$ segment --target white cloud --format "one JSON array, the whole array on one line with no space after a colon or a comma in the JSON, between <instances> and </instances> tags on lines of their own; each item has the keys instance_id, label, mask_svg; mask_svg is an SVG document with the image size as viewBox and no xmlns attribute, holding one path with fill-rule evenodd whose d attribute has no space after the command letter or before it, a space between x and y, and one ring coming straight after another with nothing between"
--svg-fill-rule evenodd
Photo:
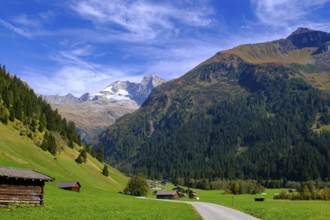
<instances>
[{"instance_id":1,"label":"white cloud","mask_svg":"<svg viewBox=\"0 0 330 220\"><path fill-rule=\"evenodd\" d=\"M253 6L255 10L255 13L260 22L264 24L276 27L285 27L299 23L303 23L307 19L306 16L311 14L317 9L323 6L330 1L328 0L251 0Z\"/></svg>"},{"instance_id":2,"label":"white cloud","mask_svg":"<svg viewBox=\"0 0 330 220\"><path fill-rule=\"evenodd\" d=\"M31 39L35 37L35 36L47 34L49 35L50 33L44 30L43 25L44 23L48 23L52 21L54 18L54 13L51 11L46 11L35 15L30 15L22 14L14 16L13 16L8 19L10 22L4 20L0 18L0 24L1 24L10 30L24 37Z\"/></svg>"},{"instance_id":3,"label":"white cloud","mask_svg":"<svg viewBox=\"0 0 330 220\"><path fill-rule=\"evenodd\" d=\"M31 39L32 37L31 33L28 32L22 29L17 27L6 21L0 18L0 24L1 24L8 29L24 37Z\"/></svg>"},{"instance_id":4,"label":"white cloud","mask_svg":"<svg viewBox=\"0 0 330 220\"><path fill-rule=\"evenodd\" d=\"M23 75L22 79L26 81L33 89L34 87L36 93L46 95L66 95L68 92L78 97L87 92L91 92L93 93L98 92L104 87L110 83L121 78L125 78L124 74L122 71L114 69L110 67L103 66L96 70L92 70L75 66L66 65L68 66L62 66L57 69L29 69L22 71Z\"/></svg>"},{"instance_id":5,"label":"white cloud","mask_svg":"<svg viewBox=\"0 0 330 220\"><path fill-rule=\"evenodd\" d=\"M212 21L210 17L213 13L212 9L205 6L203 7L188 8L175 6L169 3L151 3L145 0L136 1L128 0L81 0L72 2L71 8L82 17L105 29L111 25L110 31L129 34L144 40L149 39L153 39L165 31L173 31L173 33L178 31L176 26L183 25L193 27L206 27L211 25Z\"/></svg>"}]
</instances>

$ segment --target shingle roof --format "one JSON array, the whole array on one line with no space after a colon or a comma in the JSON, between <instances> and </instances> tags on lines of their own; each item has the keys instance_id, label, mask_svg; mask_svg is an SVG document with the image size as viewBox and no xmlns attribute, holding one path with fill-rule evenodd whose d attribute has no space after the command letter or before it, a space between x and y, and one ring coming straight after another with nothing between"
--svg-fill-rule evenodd
<instances>
[{"instance_id":1,"label":"shingle roof","mask_svg":"<svg viewBox=\"0 0 330 220\"><path fill-rule=\"evenodd\" d=\"M54 181L55 179L51 177L37 171L30 169L12 168L10 168L0 167L0 177L11 178L28 179L39 180L50 181Z\"/></svg>"},{"instance_id":2,"label":"shingle roof","mask_svg":"<svg viewBox=\"0 0 330 220\"><path fill-rule=\"evenodd\" d=\"M173 195L177 194L177 191L173 190L160 190L158 191L157 191L156 195Z\"/></svg>"},{"instance_id":3,"label":"shingle roof","mask_svg":"<svg viewBox=\"0 0 330 220\"><path fill-rule=\"evenodd\" d=\"M78 181L75 181L71 182L62 182L58 183L57 187L60 188L70 188L77 184L80 186L78 187L81 187L80 183Z\"/></svg>"}]
</instances>

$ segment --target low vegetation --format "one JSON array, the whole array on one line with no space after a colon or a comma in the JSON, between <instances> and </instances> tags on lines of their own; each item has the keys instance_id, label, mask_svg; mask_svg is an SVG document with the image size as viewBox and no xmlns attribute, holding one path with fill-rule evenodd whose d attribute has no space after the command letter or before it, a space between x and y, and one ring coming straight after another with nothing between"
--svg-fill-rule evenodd
<instances>
[{"instance_id":1,"label":"low vegetation","mask_svg":"<svg viewBox=\"0 0 330 220\"><path fill-rule=\"evenodd\" d=\"M296 192L284 190L274 196L274 199L279 199L298 200L329 200L330 198L330 194L328 186L327 188L326 186L319 189L311 189L306 185L305 185L299 190L301 191Z\"/></svg>"},{"instance_id":2,"label":"low vegetation","mask_svg":"<svg viewBox=\"0 0 330 220\"><path fill-rule=\"evenodd\" d=\"M245 194L238 195L226 194L224 190L204 190L194 189L199 199L198 202L209 202L225 206L236 209L264 220L298 220L302 219L309 220L326 220L330 219L330 201L317 201L281 200L273 200L274 194L280 193L283 189L266 189L262 195L258 194L257 195ZM263 202L256 202L254 198L259 197L265 198ZM179 199L185 201L194 201L188 198L186 199ZM288 189L284 190L288 192Z\"/></svg>"},{"instance_id":3,"label":"low vegetation","mask_svg":"<svg viewBox=\"0 0 330 220\"><path fill-rule=\"evenodd\" d=\"M144 219L148 220L159 219L174 219L172 218L183 219L200 220L201 219L189 204L176 204L145 200L138 199L134 197L118 193L123 190L128 181L126 177L116 170L111 167L107 167L109 176L102 175L102 170L105 166L94 158L88 155L87 163L77 164L74 160L80 153L74 149L64 147L61 152L56 154L56 157L34 145L31 139L25 136L20 136L19 131L12 127L12 121L7 125L0 123L0 166L7 167L33 168L50 176L56 178L56 182L46 183L44 200L45 204L44 207L34 207L23 205L0 207L0 219L16 219L67 219L69 215L71 219ZM78 180L82 187L80 193L63 190L56 187L59 182L67 181Z\"/></svg>"},{"instance_id":4,"label":"low vegetation","mask_svg":"<svg viewBox=\"0 0 330 220\"><path fill-rule=\"evenodd\" d=\"M127 185L124 190L124 193L129 195L140 196L145 196L148 194L149 188L148 184L146 180L143 176L137 175L135 176L134 176L128 181Z\"/></svg>"}]
</instances>

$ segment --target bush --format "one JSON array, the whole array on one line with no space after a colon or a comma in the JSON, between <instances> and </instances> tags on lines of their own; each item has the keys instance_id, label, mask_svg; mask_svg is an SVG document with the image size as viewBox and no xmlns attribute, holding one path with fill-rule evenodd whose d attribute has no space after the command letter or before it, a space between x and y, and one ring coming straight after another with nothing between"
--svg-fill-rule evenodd
<instances>
[{"instance_id":1,"label":"bush","mask_svg":"<svg viewBox=\"0 0 330 220\"><path fill-rule=\"evenodd\" d=\"M148 186L146 179L143 177L138 175L132 177L127 184L126 188L124 189L124 193L130 195L139 196L143 196L147 195L149 189Z\"/></svg>"}]
</instances>

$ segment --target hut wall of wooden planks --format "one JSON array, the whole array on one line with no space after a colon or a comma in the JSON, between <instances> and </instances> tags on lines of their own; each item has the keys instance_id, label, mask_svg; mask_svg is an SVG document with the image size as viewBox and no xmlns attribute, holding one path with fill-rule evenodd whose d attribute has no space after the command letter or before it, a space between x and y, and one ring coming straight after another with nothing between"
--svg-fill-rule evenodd
<instances>
[{"instance_id":1,"label":"hut wall of wooden planks","mask_svg":"<svg viewBox=\"0 0 330 220\"><path fill-rule=\"evenodd\" d=\"M159 190L158 192L157 190L156 197L158 199L179 199L179 195L177 191L173 190Z\"/></svg>"},{"instance_id":2,"label":"hut wall of wooden planks","mask_svg":"<svg viewBox=\"0 0 330 220\"><path fill-rule=\"evenodd\" d=\"M43 205L44 203L43 199L44 193L44 189L45 181L54 181L54 178L48 176L33 170L28 169L6 168L0 168L0 205L20 204L23 203L34 205Z\"/></svg>"}]
</instances>

